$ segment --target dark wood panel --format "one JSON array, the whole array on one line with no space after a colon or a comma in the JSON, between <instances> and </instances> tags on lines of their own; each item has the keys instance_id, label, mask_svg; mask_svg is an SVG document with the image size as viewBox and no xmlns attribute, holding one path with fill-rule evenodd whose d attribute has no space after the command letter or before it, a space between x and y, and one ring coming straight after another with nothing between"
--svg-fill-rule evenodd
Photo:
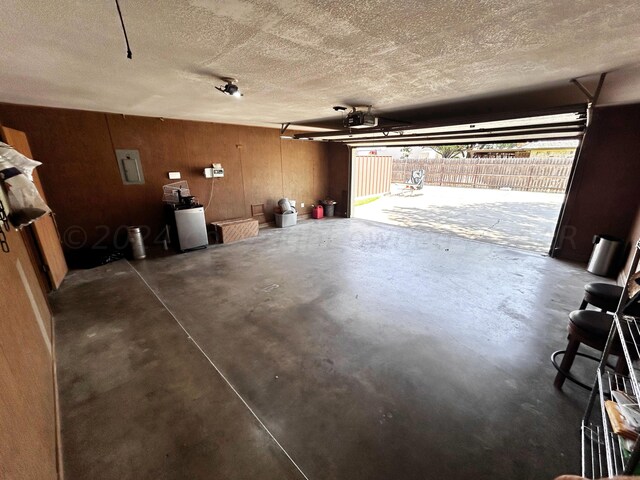
<instances>
[{"instance_id":1,"label":"dark wood panel","mask_svg":"<svg viewBox=\"0 0 640 480\"><path fill-rule=\"evenodd\" d=\"M320 200L329 197L327 168L328 144L311 142L302 142L287 140L282 140L283 183L285 195L297 200L299 206L302 202L306 203L304 208L299 207L300 213L310 213L312 204L316 204Z\"/></svg>"},{"instance_id":2,"label":"dark wood panel","mask_svg":"<svg viewBox=\"0 0 640 480\"><path fill-rule=\"evenodd\" d=\"M283 140L282 145L283 192L286 197L296 200L299 213L309 213L311 209L310 205L318 201L314 194L315 171L314 173L316 157L318 153L317 149L304 148L306 143L290 140ZM299 207L304 201L305 207ZM302 153L306 150L308 154Z\"/></svg>"},{"instance_id":3,"label":"dark wood panel","mask_svg":"<svg viewBox=\"0 0 640 480\"><path fill-rule=\"evenodd\" d=\"M329 161L328 167L329 183L329 195L340 204L336 207L336 215L344 215L348 211L348 207L350 183L350 168L351 160L349 148L343 144L334 143L329 145L329 151L328 155Z\"/></svg>"},{"instance_id":4,"label":"dark wood panel","mask_svg":"<svg viewBox=\"0 0 640 480\"><path fill-rule=\"evenodd\" d=\"M240 130L240 153L242 164L245 200L245 213L247 217L251 216L251 204L265 204L266 221L273 221L273 210L279 199L283 197L282 159L279 134L278 130L267 129L254 127L245 127Z\"/></svg>"},{"instance_id":5,"label":"dark wood panel","mask_svg":"<svg viewBox=\"0 0 640 480\"><path fill-rule=\"evenodd\" d=\"M328 159L329 155L329 144L313 144L317 154L314 159L314 182L312 195L314 204L319 200L330 196Z\"/></svg>"},{"instance_id":6,"label":"dark wood panel","mask_svg":"<svg viewBox=\"0 0 640 480\"><path fill-rule=\"evenodd\" d=\"M637 187L640 180L640 172L635 152L640 151L640 135L636 127L640 122L640 104L633 105L595 108L593 118L584 140L571 189L567 197L565 212L560 230L560 238L565 237L557 257L586 262L592 250L592 239L594 234L609 234L626 239L632 228L640 201L637 191Z\"/></svg>"},{"instance_id":7,"label":"dark wood panel","mask_svg":"<svg viewBox=\"0 0 640 480\"><path fill-rule=\"evenodd\" d=\"M626 239L630 246L628 255L624 263L624 266L620 273L618 277L618 282L623 283L630 270L632 259L634 252L634 247L640 238L640 206L636 211L635 217L628 236Z\"/></svg>"},{"instance_id":8,"label":"dark wood panel","mask_svg":"<svg viewBox=\"0 0 640 480\"><path fill-rule=\"evenodd\" d=\"M40 271L45 269L53 289L59 288L67 273L68 269L63 252L59 234L52 213L40 218L27 228L33 230L38 250L38 255L35 251L31 256L33 266ZM3 126L1 129L4 140L18 151L29 158L33 157L28 140L24 132ZM44 201L47 201L39 176L38 171L33 171L33 181Z\"/></svg>"},{"instance_id":9,"label":"dark wood panel","mask_svg":"<svg viewBox=\"0 0 640 480\"><path fill-rule=\"evenodd\" d=\"M193 174L189 178L189 183L202 204L207 205L213 185L213 195L210 206L206 213L207 222L236 218L245 216L247 208L244 196L242 167L240 158L238 128L231 125L206 123L202 122L182 122L187 153L190 169ZM210 179L204 178L203 172L204 168L209 167L213 163L221 163L225 171L225 176L221 178Z\"/></svg>"},{"instance_id":10,"label":"dark wood panel","mask_svg":"<svg viewBox=\"0 0 640 480\"><path fill-rule=\"evenodd\" d=\"M103 234L98 225L118 225L123 210L112 208L113 202L125 195L111 145L105 117L102 113L35 107L30 107L1 104L0 109L0 122L5 125L23 131L27 134L34 158L44 164L37 169L41 172L44 192L51 207L56 213L56 220L63 240L72 237L74 246L89 245Z\"/></svg>"},{"instance_id":11,"label":"dark wood panel","mask_svg":"<svg viewBox=\"0 0 640 480\"><path fill-rule=\"evenodd\" d=\"M0 446L0 478L14 479L57 479L55 392L53 370L51 331L51 316L21 236L18 232L12 230L6 234L11 250L10 254L0 253L0 365Z\"/></svg>"},{"instance_id":12,"label":"dark wood panel","mask_svg":"<svg viewBox=\"0 0 640 480\"><path fill-rule=\"evenodd\" d=\"M214 199L206 215L208 221L251 216L251 204L264 204L268 220L272 220L273 208L284 194L283 183L291 167L292 194L286 194L306 203L326 196L328 189L328 147L314 142L297 142L288 159L284 161L278 129L274 129L130 116L39 107L30 107L0 104L0 122L27 133L35 157L41 162L45 192L53 209L58 213L57 220L63 240L76 246L90 246L99 240L109 244L116 233L123 235L127 224L148 225L153 232L147 240L151 242L162 225L162 185L170 182L167 176L168 171L179 171L203 205L208 201L211 183L203 177L203 169L211 163L221 163L225 169L225 178L214 180ZM122 185L114 152L114 148L139 149L145 178L145 185Z\"/></svg>"},{"instance_id":13,"label":"dark wood panel","mask_svg":"<svg viewBox=\"0 0 640 480\"><path fill-rule=\"evenodd\" d=\"M175 170L182 171L184 180L191 181L190 168L186 152L184 135L179 121L153 118L108 114L107 118L114 149L134 149L139 151L145 183L140 185L123 185L119 175L117 181L119 189L122 193L118 198L112 198L112 207L121 211L118 223L114 225L114 234L123 235L127 226L135 225L148 227L149 235L146 242L152 242L164 224L162 197L163 193L162 186L174 181L168 179L167 172ZM118 171L117 161L114 153L112 162L113 170Z\"/></svg>"}]
</instances>

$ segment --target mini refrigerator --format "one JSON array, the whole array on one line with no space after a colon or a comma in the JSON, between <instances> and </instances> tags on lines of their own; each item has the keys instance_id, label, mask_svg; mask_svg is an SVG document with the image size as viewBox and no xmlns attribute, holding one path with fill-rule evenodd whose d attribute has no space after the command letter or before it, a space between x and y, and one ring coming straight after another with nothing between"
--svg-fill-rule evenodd
<instances>
[{"instance_id":1,"label":"mini refrigerator","mask_svg":"<svg viewBox=\"0 0 640 480\"><path fill-rule=\"evenodd\" d=\"M183 251L204 248L208 245L208 238L205 219L204 207L198 206L199 207L177 209L174 211L176 228L178 240L178 250Z\"/></svg>"}]
</instances>

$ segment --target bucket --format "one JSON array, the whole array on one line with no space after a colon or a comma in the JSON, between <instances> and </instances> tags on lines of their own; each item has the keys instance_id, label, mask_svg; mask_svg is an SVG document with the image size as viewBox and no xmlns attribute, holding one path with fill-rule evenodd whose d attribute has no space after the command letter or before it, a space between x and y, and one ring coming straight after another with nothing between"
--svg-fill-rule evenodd
<instances>
[{"instance_id":1,"label":"bucket","mask_svg":"<svg viewBox=\"0 0 640 480\"><path fill-rule=\"evenodd\" d=\"M131 247L132 254L133 260L140 260L146 258L146 254L142 236L141 231L139 227L128 227L127 231L128 233L128 240Z\"/></svg>"}]
</instances>

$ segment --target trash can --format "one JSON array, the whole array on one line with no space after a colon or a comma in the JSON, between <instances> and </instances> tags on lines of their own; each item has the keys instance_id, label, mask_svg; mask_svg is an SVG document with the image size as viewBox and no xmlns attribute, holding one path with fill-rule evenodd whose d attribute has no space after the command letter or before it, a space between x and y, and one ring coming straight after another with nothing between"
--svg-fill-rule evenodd
<instances>
[{"instance_id":1,"label":"trash can","mask_svg":"<svg viewBox=\"0 0 640 480\"><path fill-rule=\"evenodd\" d=\"M607 235L595 235L593 239L594 247L587 267L587 271L596 275L603 276L608 276L612 273L612 269L617 265L621 248L624 244L623 240Z\"/></svg>"},{"instance_id":2,"label":"trash can","mask_svg":"<svg viewBox=\"0 0 640 480\"><path fill-rule=\"evenodd\" d=\"M142 236L141 231L139 227L128 227L127 231L128 233L128 240L131 247L132 254L133 260L140 260L146 258L146 254Z\"/></svg>"},{"instance_id":3,"label":"trash can","mask_svg":"<svg viewBox=\"0 0 640 480\"><path fill-rule=\"evenodd\" d=\"M324 216L327 217L332 217L334 216L335 204L331 204L323 203L324 212Z\"/></svg>"}]
</instances>

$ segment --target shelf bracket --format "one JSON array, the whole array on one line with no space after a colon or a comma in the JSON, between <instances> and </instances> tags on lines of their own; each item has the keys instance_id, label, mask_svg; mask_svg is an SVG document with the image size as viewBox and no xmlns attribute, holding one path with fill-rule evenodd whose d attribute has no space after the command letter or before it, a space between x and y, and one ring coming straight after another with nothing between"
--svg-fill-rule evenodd
<instances>
[{"instance_id":1,"label":"shelf bracket","mask_svg":"<svg viewBox=\"0 0 640 480\"><path fill-rule=\"evenodd\" d=\"M281 126L280 131L280 135L283 135L286 131L290 125L290 123L282 123Z\"/></svg>"}]
</instances>

